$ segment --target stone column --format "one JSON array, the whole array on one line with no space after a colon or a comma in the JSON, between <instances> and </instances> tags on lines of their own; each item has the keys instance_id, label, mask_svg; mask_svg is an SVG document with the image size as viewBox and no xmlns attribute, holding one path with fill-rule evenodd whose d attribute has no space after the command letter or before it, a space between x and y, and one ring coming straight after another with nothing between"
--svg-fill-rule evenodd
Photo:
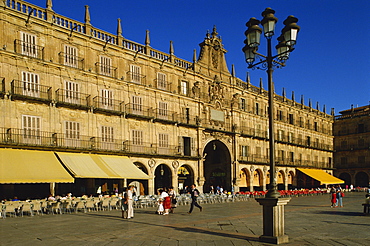
<instances>
[{"instance_id":1,"label":"stone column","mask_svg":"<svg viewBox=\"0 0 370 246\"><path fill-rule=\"evenodd\" d=\"M259 238L260 241L268 243L278 244L285 243L289 242L289 239L284 230L285 226L284 217L284 206L289 202L291 198L257 198L256 200L259 204L263 206L263 234Z\"/></svg>"}]
</instances>

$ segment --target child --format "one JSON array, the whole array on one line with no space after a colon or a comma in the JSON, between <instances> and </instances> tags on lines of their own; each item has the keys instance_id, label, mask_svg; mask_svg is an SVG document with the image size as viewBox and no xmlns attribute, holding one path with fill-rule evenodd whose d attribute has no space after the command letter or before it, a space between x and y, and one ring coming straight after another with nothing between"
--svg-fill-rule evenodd
<instances>
[{"instance_id":1,"label":"child","mask_svg":"<svg viewBox=\"0 0 370 246\"><path fill-rule=\"evenodd\" d=\"M164 200L160 199L158 201L158 208L157 212L159 215L163 215L164 211L163 201Z\"/></svg>"}]
</instances>

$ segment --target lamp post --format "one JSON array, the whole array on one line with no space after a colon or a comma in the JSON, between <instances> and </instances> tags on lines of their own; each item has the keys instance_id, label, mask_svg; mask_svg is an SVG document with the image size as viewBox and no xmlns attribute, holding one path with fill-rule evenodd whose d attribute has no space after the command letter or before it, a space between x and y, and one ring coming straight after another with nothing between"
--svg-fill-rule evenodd
<instances>
[{"instance_id":1,"label":"lamp post","mask_svg":"<svg viewBox=\"0 0 370 246\"><path fill-rule=\"evenodd\" d=\"M277 55L272 56L272 38L275 33L275 25L278 19L274 16L275 11L270 8L266 8L262 13L263 19L260 21L253 17L245 24L248 28L245 32L246 38L245 45L242 49L244 53L248 68L259 68L267 71L268 77L268 96L269 138L269 150L270 172L270 186L265 198L260 199L256 199L263 207L263 220L264 234L259 238L262 241L278 244L288 242L288 238L284 233L284 211L283 207L289 202L290 198L281 198L277 188L277 182L275 164L275 151L274 128L274 85L272 76L275 67L284 67L286 61L289 57L290 51L292 53L300 27L295 23L299 20L293 16L288 16L284 23L285 27L281 30L281 35L276 39L280 42L276 45ZM262 28L258 25L262 23L264 35L267 41L267 56L263 55L257 52L260 44L260 36L262 33ZM257 57L259 61L255 63Z\"/></svg>"}]
</instances>

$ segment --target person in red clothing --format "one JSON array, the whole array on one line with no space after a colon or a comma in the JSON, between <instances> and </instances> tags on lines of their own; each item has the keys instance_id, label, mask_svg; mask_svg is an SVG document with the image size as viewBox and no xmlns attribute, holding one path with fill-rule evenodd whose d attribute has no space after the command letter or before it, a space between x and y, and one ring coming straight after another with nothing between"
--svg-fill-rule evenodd
<instances>
[{"instance_id":1,"label":"person in red clothing","mask_svg":"<svg viewBox=\"0 0 370 246\"><path fill-rule=\"evenodd\" d=\"M332 208L336 207L337 199L336 194L336 190L334 186L333 186L330 191L331 195L331 201L332 205L331 203L331 208Z\"/></svg>"}]
</instances>

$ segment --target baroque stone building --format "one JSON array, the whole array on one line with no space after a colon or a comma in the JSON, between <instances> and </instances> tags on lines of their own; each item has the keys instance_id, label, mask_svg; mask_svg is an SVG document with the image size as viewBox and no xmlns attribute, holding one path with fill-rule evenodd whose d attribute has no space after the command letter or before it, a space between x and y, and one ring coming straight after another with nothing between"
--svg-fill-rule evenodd
<instances>
[{"instance_id":1,"label":"baroque stone building","mask_svg":"<svg viewBox=\"0 0 370 246\"><path fill-rule=\"evenodd\" d=\"M203 192L209 191L209 186L222 186L227 190L264 190L268 186L269 178L268 110L267 93L263 88L252 85L249 77L244 81L236 77L234 69L230 72L225 59L226 50L214 26L211 33L207 32L197 56L195 49L192 62L176 57L170 41L168 54L152 48L148 30L144 44L135 43L123 37L120 18L117 23L117 34L111 34L92 26L88 6L86 6L84 22L79 22L57 14L52 8L52 1L48 0L43 8L21 1L1 1L0 12L1 41L0 57L1 97L0 138L1 150L14 149L52 153L73 178L72 184L65 183L61 180L37 181L6 181L4 172L1 178L0 191L20 191L19 183L50 183L59 192L94 193L98 187L111 191L133 182L141 186L141 192L153 194L158 187L171 186L181 189L195 182ZM279 189L287 189L293 187L310 187L316 185L304 177L298 178L298 169L318 169L333 174L333 141L332 130L333 116L304 104L302 96L300 103L295 101L294 93L290 99L275 94L276 146L276 160ZM112 157L121 157L117 162L128 159L148 176L107 175L109 169L123 168L123 164L113 165ZM5 162L8 152L3 153L2 168L13 164ZM96 171L96 175L88 175L88 171Z\"/></svg>"},{"instance_id":2,"label":"baroque stone building","mask_svg":"<svg viewBox=\"0 0 370 246\"><path fill-rule=\"evenodd\" d=\"M333 128L334 138L334 144L335 150L334 157L336 172L335 170L336 175L345 181L346 185L351 185L362 187L368 187L370 174L370 105L357 107L339 112L341 115L335 117Z\"/></svg>"}]
</instances>

